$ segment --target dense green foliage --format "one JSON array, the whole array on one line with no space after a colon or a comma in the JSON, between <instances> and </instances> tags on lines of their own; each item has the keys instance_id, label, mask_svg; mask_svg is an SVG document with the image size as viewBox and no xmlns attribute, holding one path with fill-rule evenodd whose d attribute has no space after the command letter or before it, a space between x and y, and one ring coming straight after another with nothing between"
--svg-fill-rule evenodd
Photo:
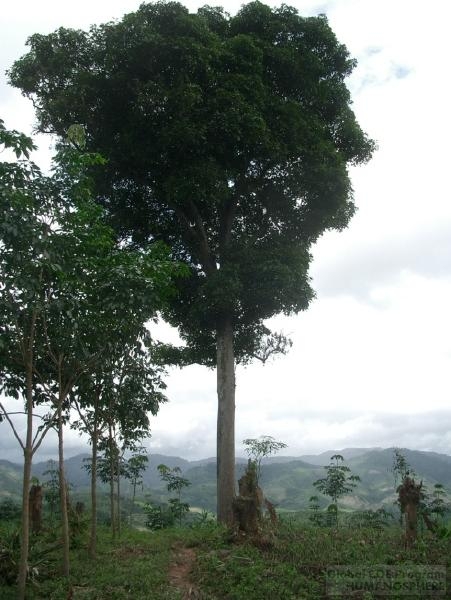
<instances>
[{"instance_id":1,"label":"dense green foliage","mask_svg":"<svg viewBox=\"0 0 451 600\"><path fill-rule=\"evenodd\" d=\"M97 192L123 238L141 244L163 238L172 248L173 256L189 264L192 277L180 283L181 297L165 315L180 328L192 351L190 359L214 364L217 325L225 315L233 320L236 360L244 360L257 353L266 330L262 321L278 312L292 313L306 308L313 294L308 281L309 247L325 229L345 227L354 210L347 165L367 161L374 145L362 132L350 107L350 96L344 81L356 64L332 32L324 16L304 18L287 5L273 10L259 2L251 2L232 18L218 8L204 7L193 14L176 2L145 4L119 21L90 28L89 32L60 29L49 35L34 34L28 41L31 50L10 69L11 83L33 99L40 129L64 136L72 123L85 125L87 147L108 157L108 164L97 177Z\"/></svg>"},{"instance_id":2,"label":"dense green foliage","mask_svg":"<svg viewBox=\"0 0 451 600\"><path fill-rule=\"evenodd\" d=\"M99 422L100 395L105 386L98 378L99 371L109 377L108 427L110 447L113 433L118 429L123 448L132 448L149 429L148 410L155 414L162 399L159 371L153 368L150 357L150 339L145 324L174 292L173 279L182 272L177 263L170 259L167 247L157 243L143 251L119 246L111 228L105 222L104 211L92 199L88 167L105 165L105 160L97 154L83 152L84 130L79 124L70 126L66 141L58 144L51 175L46 177L30 159L29 154L34 148L32 140L15 131L8 131L0 119L0 147L13 151L17 159L0 161L0 268L2 275L0 290L0 392L21 402L25 409L8 410L0 400L0 421L6 421L24 454L22 497L21 555L19 566L19 597L24 598L27 577L30 571L27 565L29 542L29 494L32 458L50 428L55 428L58 436L58 484L63 540L63 571L69 576L69 533L67 493L64 471L64 425L70 420L70 409L75 401L82 422L89 434L88 417L90 407ZM25 433L22 438L13 418L22 411L26 417ZM36 428L36 407L44 403L49 407L49 413L38 415L44 423ZM95 451L101 441L98 428L94 427L96 435L91 437ZM87 393L87 387L96 387L94 398ZM95 513L91 524L95 530Z\"/></svg>"},{"instance_id":3,"label":"dense green foliage","mask_svg":"<svg viewBox=\"0 0 451 600\"><path fill-rule=\"evenodd\" d=\"M153 316L173 290L170 283L179 270L169 258L167 249L160 245L140 252L118 247L112 231L105 223L104 212L91 200L90 179L86 174L87 166L106 162L97 155L82 153L68 144L60 145L55 160L53 175L45 176L27 157L33 145L31 140L15 132L7 131L0 120L0 145L13 148L22 160L0 162L0 266L2 273L2 286L0 290L0 358L1 388L6 394L16 398L25 392L26 366L32 360L34 404L45 399L55 406L59 394L65 400L82 374L91 375L95 365L106 362L119 346L134 343L145 335L142 331L145 321ZM129 376L126 381L130 387L136 378Z\"/></svg>"}]
</instances>

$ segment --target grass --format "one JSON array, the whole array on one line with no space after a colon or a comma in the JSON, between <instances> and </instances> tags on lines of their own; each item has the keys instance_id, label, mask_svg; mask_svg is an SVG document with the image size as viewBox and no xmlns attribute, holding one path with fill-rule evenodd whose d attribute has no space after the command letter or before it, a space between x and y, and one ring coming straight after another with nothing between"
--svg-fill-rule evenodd
<instances>
[{"instance_id":1,"label":"grass","mask_svg":"<svg viewBox=\"0 0 451 600\"><path fill-rule=\"evenodd\" d=\"M119 541L113 542L109 530L101 527L99 531L98 552L96 562L88 558L86 548L87 539L78 540L77 547L71 549L71 567L70 586L60 575L60 550L55 550L39 568L39 573L29 585L27 597L31 599L67 600L69 587L73 587L73 598L87 600L117 600L128 599L139 600L160 599L170 600L180 598L180 594L169 586L168 571L174 544L179 543L195 545L199 543L199 531L176 529L154 532L125 529ZM15 587L0 584L0 599L11 600L16 597ZM32 548L32 555L36 551Z\"/></svg>"},{"instance_id":2,"label":"grass","mask_svg":"<svg viewBox=\"0 0 451 600\"><path fill-rule=\"evenodd\" d=\"M181 592L170 585L169 570L174 560L175 548L191 547L197 556L189 579L198 590L198 597L207 600L313 600L332 597L326 595L325 576L327 568L336 565L358 566L385 565L397 566L440 565L447 567L451 576L451 538L436 539L425 531L413 549L405 550L401 530L395 527L382 530L341 528L337 530L311 527L293 520L283 519L276 531L267 531L257 540L235 536L212 523L190 528L177 528L154 532L125 529L119 541L113 542L107 528L99 528L98 561L89 560L86 550L86 532L77 539L71 553L71 584L74 600L117 600L122 599L145 600L174 600L183 598ZM59 549L46 556L39 568L39 574L29 586L29 599L64 600L68 598L69 585L59 574L60 562ZM381 597L397 600L420 599L425 595L382 595L360 594L352 597L369 600ZM0 599L5 600L15 599L15 587L0 584ZM40 541L41 549L52 542L51 535ZM0 542L8 537L8 532L0 528ZM441 598L451 598L451 582L448 578L449 593Z\"/></svg>"},{"instance_id":3,"label":"grass","mask_svg":"<svg viewBox=\"0 0 451 600\"><path fill-rule=\"evenodd\" d=\"M327 569L337 565L348 566L351 570L356 567L382 565L393 567L409 567L413 573L417 565L447 566L451 577L451 539L437 539L426 533L410 551L405 549L400 529L393 528L380 531L372 529L331 529L303 526L293 522L284 522L279 528L276 535L264 537L259 546L247 541L219 549L199 553L194 575L196 581L209 599L246 600L262 600L267 598L273 600L303 600L327 598L326 575ZM419 600L421 596L404 594L358 595L352 597L368 600L380 597L405 600L411 597ZM447 579L447 588L451 591L451 579ZM451 598L451 593L441 597Z\"/></svg>"}]
</instances>

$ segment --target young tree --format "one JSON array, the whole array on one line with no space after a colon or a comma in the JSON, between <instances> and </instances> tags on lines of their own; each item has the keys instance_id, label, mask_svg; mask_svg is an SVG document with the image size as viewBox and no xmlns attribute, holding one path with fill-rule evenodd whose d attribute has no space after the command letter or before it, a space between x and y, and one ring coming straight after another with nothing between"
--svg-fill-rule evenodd
<instances>
[{"instance_id":1,"label":"young tree","mask_svg":"<svg viewBox=\"0 0 451 600\"><path fill-rule=\"evenodd\" d=\"M73 426L83 432L88 433L91 442L92 458L90 463L92 515L90 546L90 554L94 557L96 549L96 505L97 453L100 446L112 450L117 446L121 447L115 461L127 450L133 450L143 438L149 436L150 424L148 413L156 416L160 404L166 400L162 392L166 386L162 380L163 368L153 364L153 345L151 337L146 328L142 327L137 338L128 340L122 331L118 329L111 333L110 342L115 341L110 347L110 352L102 364L97 365L94 373L82 379L73 398L80 418ZM120 501L120 493L115 493L114 488L119 482L117 476L119 465L110 464L109 473L105 481L110 482L111 518L113 536L119 523L116 517L119 513L119 508L114 508L114 496L118 505ZM116 452L108 452L112 460Z\"/></svg>"},{"instance_id":2,"label":"young tree","mask_svg":"<svg viewBox=\"0 0 451 600\"><path fill-rule=\"evenodd\" d=\"M122 239L143 246L162 238L171 246L174 257L188 264L191 276L179 284L180 295L163 316L178 327L187 344L181 360L216 366L218 402L217 447L218 475L218 519L229 524L233 520L234 472L235 364L287 349L287 340L282 336L272 336L263 321L280 312L292 314L307 308L314 295L309 283L310 247L325 230L345 228L355 209L347 166L368 161L375 146L362 132L351 109L350 95L344 82L355 66L345 47L337 41L324 16L304 18L288 5L273 9L257 1L246 5L232 18L219 8L203 7L193 14L177 2L144 4L118 22L92 27L89 32L60 29L49 35L36 34L27 40L31 50L10 69L10 82L33 100L41 130L64 136L69 124L80 123L86 127L88 148L108 157L108 167L96 176L98 200L105 205Z\"/></svg>"},{"instance_id":3,"label":"young tree","mask_svg":"<svg viewBox=\"0 0 451 600\"><path fill-rule=\"evenodd\" d=\"M140 449L137 453L133 454L128 460L126 464L126 470L124 475L130 482L132 489L132 495L129 518L130 526L133 522L133 511L135 503L136 491L137 486L143 486L143 481L142 477L147 467L149 459L147 454L145 453L144 449Z\"/></svg>"},{"instance_id":4,"label":"young tree","mask_svg":"<svg viewBox=\"0 0 451 600\"><path fill-rule=\"evenodd\" d=\"M344 460L343 456L336 454L331 457L329 465L324 467L326 471L326 477L316 481L312 484L323 494L330 497L332 502L328 509L333 516L336 526L338 526L338 499L352 491L360 480L359 476L351 474L350 468L343 464Z\"/></svg>"},{"instance_id":5,"label":"young tree","mask_svg":"<svg viewBox=\"0 0 451 600\"><path fill-rule=\"evenodd\" d=\"M250 438L243 440L245 450L249 457L255 465L256 469L257 483L258 484L261 477L261 463L263 459L278 452L278 451L287 447L286 443L277 441L271 436L260 436L260 438Z\"/></svg>"},{"instance_id":6,"label":"young tree","mask_svg":"<svg viewBox=\"0 0 451 600\"><path fill-rule=\"evenodd\" d=\"M433 517L435 526L437 526L445 517L450 511L447 493L443 485L444 484L436 483L431 494L427 499L425 510L426 514Z\"/></svg>"},{"instance_id":7,"label":"young tree","mask_svg":"<svg viewBox=\"0 0 451 600\"><path fill-rule=\"evenodd\" d=\"M120 343L129 350L131 342L140 346L143 325L161 305L163 297L169 293L173 276L177 269L175 263L167 261L167 251L155 245L146 252L117 247L111 229L104 224L102 211L89 201L89 188L84 187L82 198L60 214L49 238L58 253L52 284L45 292L42 325L46 357L45 365L38 375L56 410L59 454L61 513L63 533L64 573L69 574L69 533L64 472L63 427L68 418L71 394L81 376L95 372L97 364L107 361L120 337ZM135 417L132 406L122 408L130 423ZM69 157L72 170L80 153L71 151ZM153 397L142 408L153 406ZM114 419L114 412L110 411L110 419ZM167 269L161 260L166 259Z\"/></svg>"},{"instance_id":8,"label":"young tree","mask_svg":"<svg viewBox=\"0 0 451 600\"><path fill-rule=\"evenodd\" d=\"M393 448L393 461L391 470L393 474L395 487L398 492L399 485L402 485L406 479L410 478L415 479L416 474L399 448ZM401 526L403 525L404 513L404 507L400 501L399 495L395 502L399 508L399 522Z\"/></svg>"},{"instance_id":9,"label":"young tree","mask_svg":"<svg viewBox=\"0 0 451 600\"><path fill-rule=\"evenodd\" d=\"M48 460L48 468L42 474L48 478L43 482L44 492L44 502L48 505L50 513L50 519L53 524L57 508L60 495L59 488L59 476L57 463L53 460Z\"/></svg>"},{"instance_id":10,"label":"young tree","mask_svg":"<svg viewBox=\"0 0 451 600\"><path fill-rule=\"evenodd\" d=\"M28 160L0 163L1 209L0 232L0 260L3 278L0 288L0 309L1 317L0 363L3 391L14 397L25 396L27 423L26 441L21 440L10 416L1 404L1 414L10 424L24 452L22 543L19 579L19 595L24 596L27 568L29 515L28 500L32 457L49 428L55 426L58 432L59 482L63 539L63 573L69 576L69 536L64 468L63 427L68 418L70 395L81 375L91 372L95 364L103 360L110 347L109 337L122 328L132 335L141 330L145 321L152 317L164 298L173 291L172 278L180 271L161 245L142 251L118 247L112 231L104 222L102 209L90 200L89 180L84 173L88 164L103 162L97 155L86 155L67 145L61 145L55 159L55 168L52 177L44 177L37 167ZM0 143L13 149L18 157L26 156L33 146L31 140L15 132L8 132L0 121ZM49 403L52 412L33 436L33 408L44 400Z\"/></svg>"},{"instance_id":11,"label":"young tree","mask_svg":"<svg viewBox=\"0 0 451 600\"><path fill-rule=\"evenodd\" d=\"M171 506L171 511L176 519L178 519L180 527L184 515L189 511L189 505L186 503L182 503L181 498L182 489L192 484L187 478L182 477L180 468L176 467L170 468L163 464L159 464L157 468L160 474L161 479L165 482L168 492L176 491L177 496L174 498L170 498L169 502Z\"/></svg>"},{"instance_id":12,"label":"young tree","mask_svg":"<svg viewBox=\"0 0 451 600\"><path fill-rule=\"evenodd\" d=\"M22 440L14 424L12 416L0 402L0 421L4 419L8 421L24 455L22 500L21 543L18 582L19 597L23 598L25 594L29 540L29 497L32 459L49 429L55 425L56 411L52 412L39 428L34 427L35 417L35 407L45 400L50 401L42 382L37 376L37 365L47 353L42 334L43 315L52 283L52 276L56 268L55 248L50 241L54 232L52 228L64 204L61 183L57 178L45 177L34 163L29 160L29 152L35 148L31 139L15 131L8 131L0 119L0 145L13 151L18 160L0 162L0 269L2 273L0 288L0 389L8 396L16 399L23 398L26 421L25 439Z\"/></svg>"}]
</instances>

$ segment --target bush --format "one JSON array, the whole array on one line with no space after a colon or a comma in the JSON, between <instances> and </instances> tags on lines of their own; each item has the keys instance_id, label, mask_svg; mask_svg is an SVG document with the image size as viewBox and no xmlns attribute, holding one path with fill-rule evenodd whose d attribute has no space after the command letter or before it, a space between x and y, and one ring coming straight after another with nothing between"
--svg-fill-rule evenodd
<instances>
[{"instance_id":1,"label":"bush","mask_svg":"<svg viewBox=\"0 0 451 600\"><path fill-rule=\"evenodd\" d=\"M0 585L14 585L17 580L20 556L21 545L20 536L20 529L16 528L2 528L0 535ZM32 535L30 538L30 543L28 561L28 579L35 580L41 577L55 561L56 557L60 554L60 550L62 545L60 541L50 540L43 539Z\"/></svg>"},{"instance_id":2,"label":"bush","mask_svg":"<svg viewBox=\"0 0 451 600\"><path fill-rule=\"evenodd\" d=\"M5 521L9 522L18 520L21 515L21 508L15 501L10 498L6 498L0 502L0 521Z\"/></svg>"},{"instance_id":3,"label":"bush","mask_svg":"<svg viewBox=\"0 0 451 600\"><path fill-rule=\"evenodd\" d=\"M0 543L0 584L13 585L16 580L18 572L18 562L20 554L20 537L19 530L15 530L8 532L2 531Z\"/></svg>"},{"instance_id":4,"label":"bush","mask_svg":"<svg viewBox=\"0 0 451 600\"><path fill-rule=\"evenodd\" d=\"M361 528L371 528L380 530L391 525L394 517L391 513L382 508L375 510L368 510L356 512L348 516L348 524L350 527Z\"/></svg>"},{"instance_id":5,"label":"bush","mask_svg":"<svg viewBox=\"0 0 451 600\"><path fill-rule=\"evenodd\" d=\"M176 520L176 516L172 509L172 506L166 505L157 505L148 503L144 505L144 511L146 515L146 525L149 529L154 530L164 529L165 528L174 526Z\"/></svg>"}]
</instances>

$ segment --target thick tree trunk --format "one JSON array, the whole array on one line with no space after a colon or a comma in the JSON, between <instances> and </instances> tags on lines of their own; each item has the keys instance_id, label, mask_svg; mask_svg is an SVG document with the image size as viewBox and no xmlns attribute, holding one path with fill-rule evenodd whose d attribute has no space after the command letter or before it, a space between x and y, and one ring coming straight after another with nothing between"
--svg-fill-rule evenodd
<instances>
[{"instance_id":1,"label":"thick tree trunk","mask_svg":"<svg viewBox=\"0 0 451 600\"><path fill-rule=\"evenodd\" d=\"M28 567L29 539L29 497L31 473L32 462L33 424L33 378L32 374L33 364L33 356L31 352L30 353L26 367L26 400L27 426L25 446L23 451L24 455L24 462L22 492L22 509L21 532L21 548L18 578L18 596L19 600L23 600L25 596Z\"/></svg>"},{"instance_id":2,"label":"thick tree trunk","mask_svg":"<svg viewBox=\"0 0 451 600\"><path fill-rule=\"evenodd\" d=\"M229 526L234 524L233 502L235 495L235 370L233 339L233 330L231 319L225 319L217 331L217 384L218 404L217 427L217 511L218 521Z\"/></svg>"},{"instance_id":3,"label":"thick tree trunk","mask_svg":"<svg viewBox=\"0 0 451 600\"><path fill-rule=\"evenodd\" d=\"M90 558L94 559L96 555L97 525L97 491L96 487L97 475L97 453L98 435L96 417L92 437L92 451L91 474L91 523L90 534L89 549L88 549Z\"/></svg>"},{"instance_id":4,"label":"thick tree trunk","mask_svg":"<svg viewBox=\"0 0 451 600\"><path fill-rule=\"evenodd\" d=\"M64 399L61 394L58 400L58 409L57 413L58 423L58 447L59 469L60 506L61 514L62 536L62 550L63 566L62 570L65 577L69 577L70 568L69 547L69 526L67 500L67 489L65 477L64 464L63 430L63 421L62 414Z\"/></svg>"}]
</instances>

